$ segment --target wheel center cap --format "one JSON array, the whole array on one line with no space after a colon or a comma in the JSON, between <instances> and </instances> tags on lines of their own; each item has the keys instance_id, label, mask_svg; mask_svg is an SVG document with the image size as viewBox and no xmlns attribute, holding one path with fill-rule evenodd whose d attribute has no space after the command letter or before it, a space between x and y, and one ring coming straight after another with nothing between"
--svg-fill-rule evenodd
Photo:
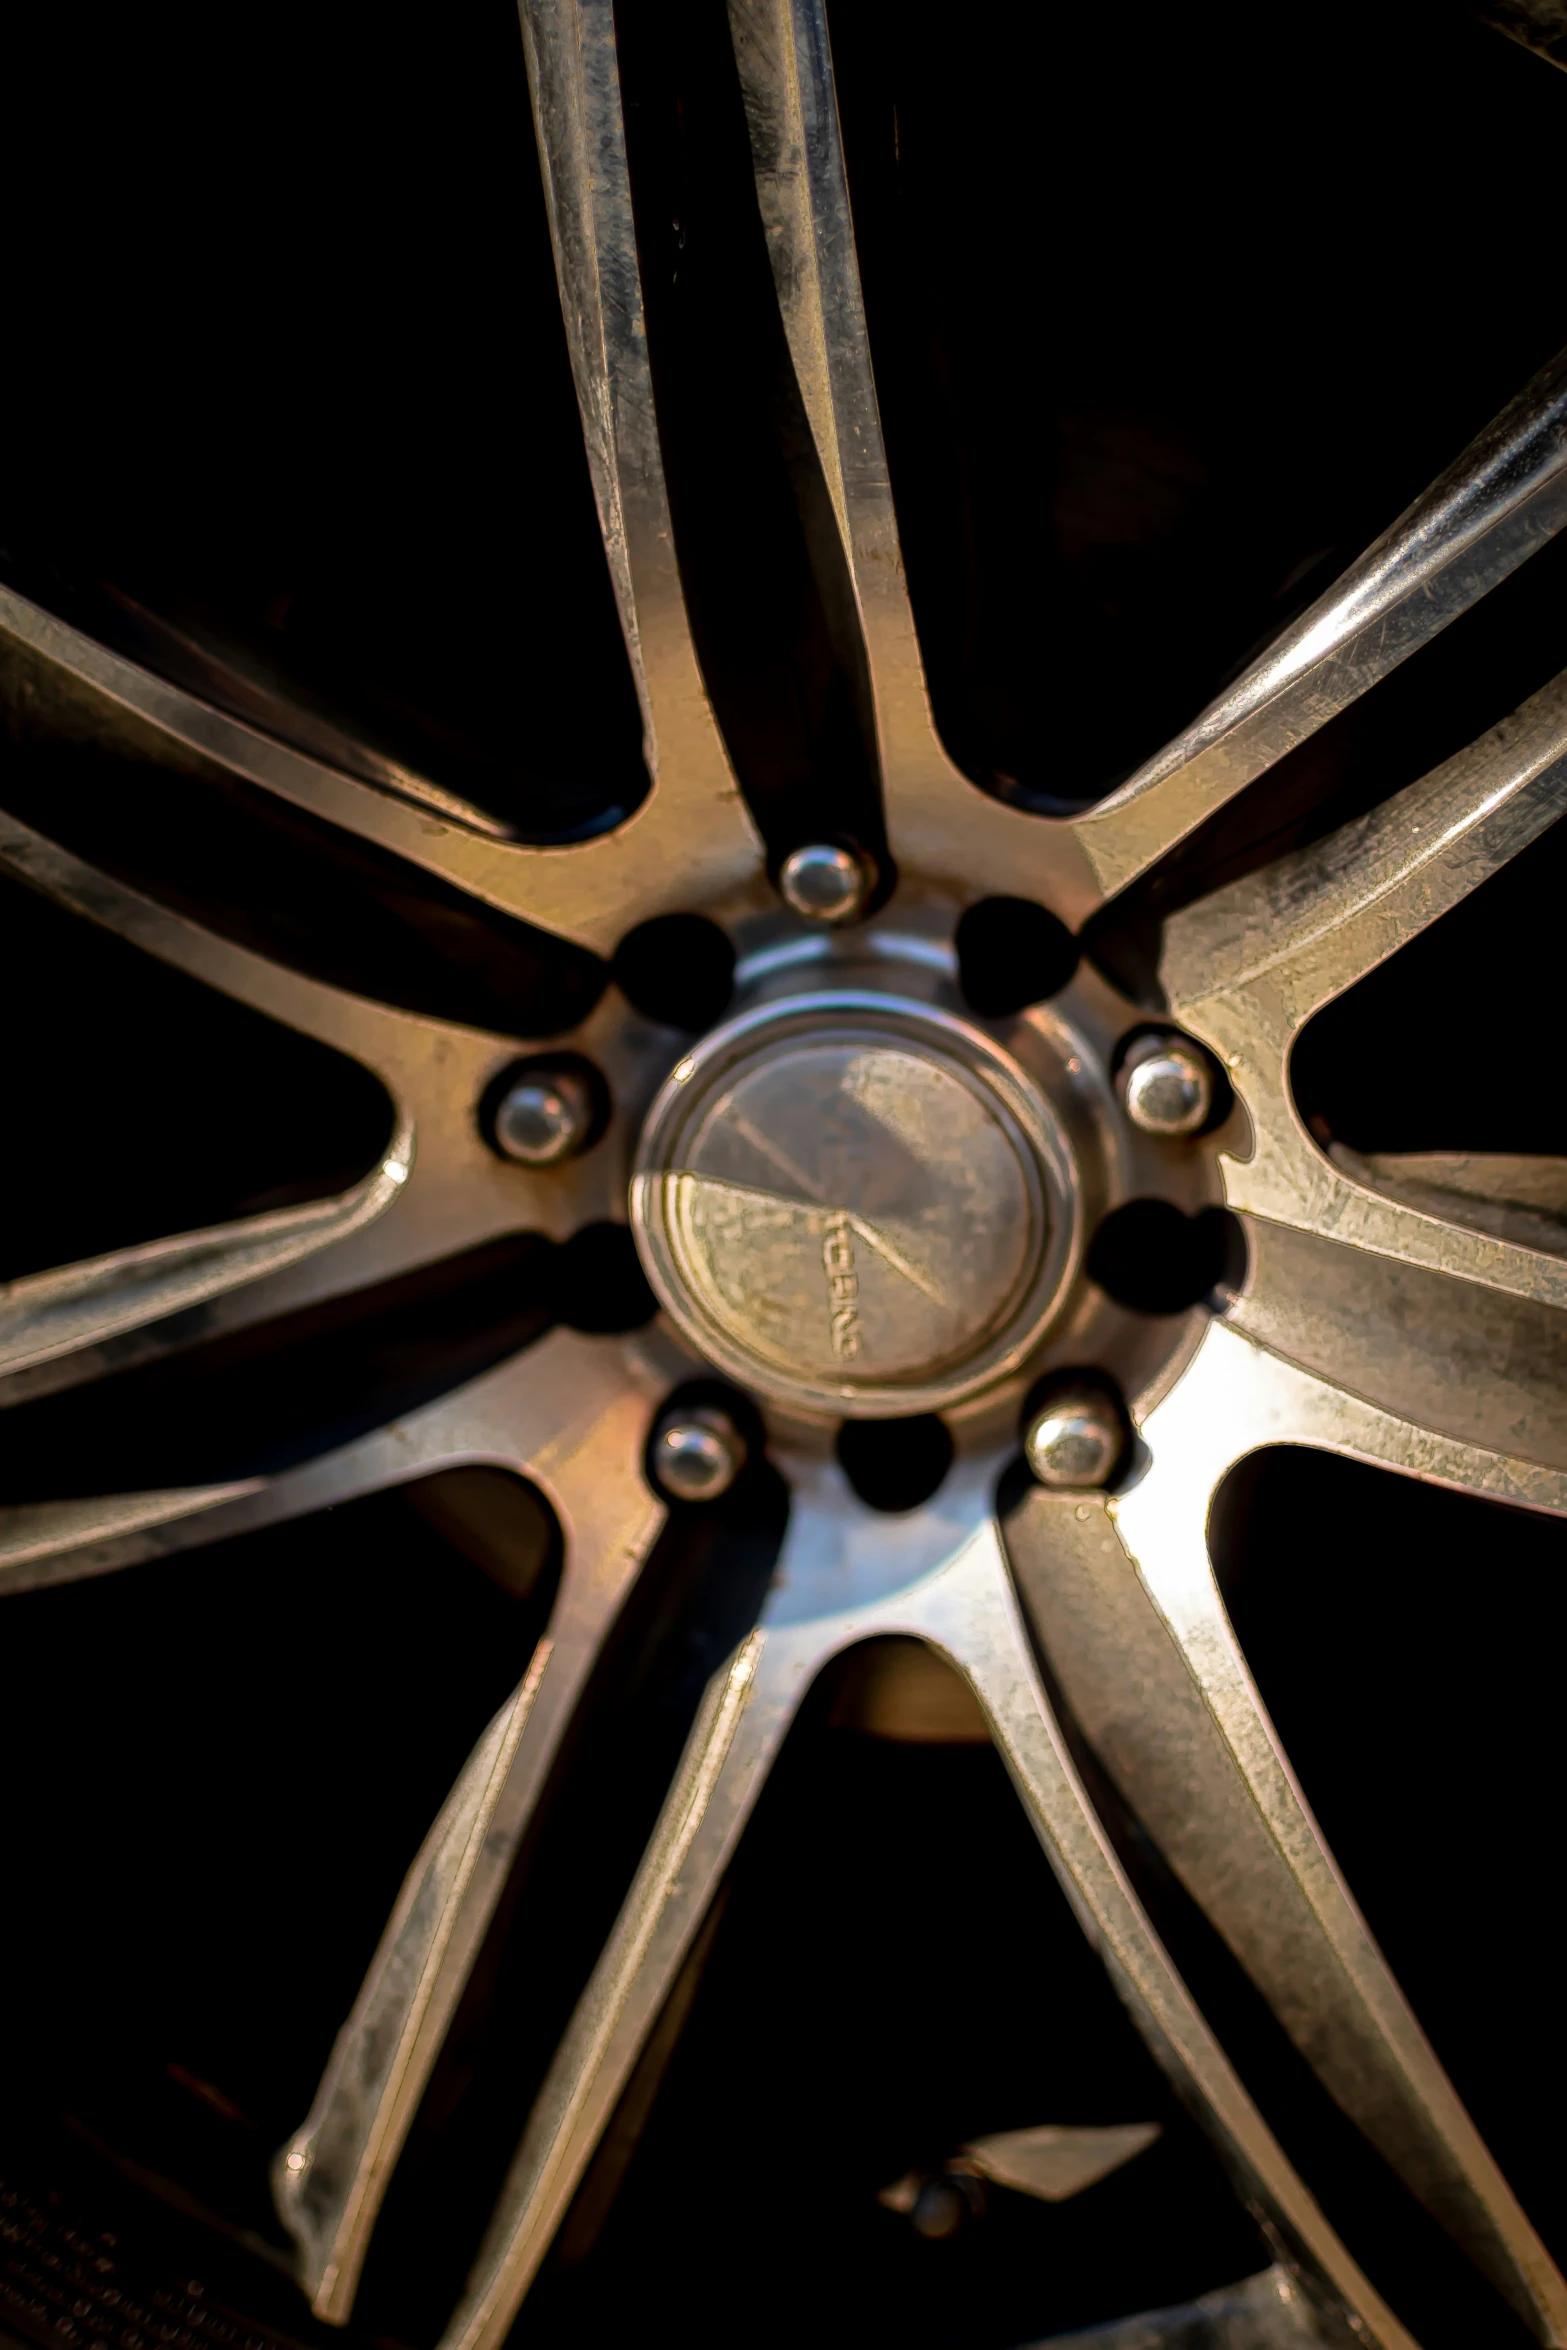
<instances>
[{"instance_id":1,"label":"wheel center cap","mask_svg":"<svg viewBox=\"0 0 1567 2350\"><path fill-rule=\"evenodd\" d=\"M953 1400L997 1376L1030 1345L1062 1277L1073 1239L1070 1170L1051 1112L1014 1063L968 1024L917 1004L848 994L795 999L726 1024L679 1064L653 1105L644 1128L632 1190L633 1225L649 1276L669 1313L707 1355L741 1381L781 1398L850 1415L907 1412Z\"/></svg>"}]
</instances>

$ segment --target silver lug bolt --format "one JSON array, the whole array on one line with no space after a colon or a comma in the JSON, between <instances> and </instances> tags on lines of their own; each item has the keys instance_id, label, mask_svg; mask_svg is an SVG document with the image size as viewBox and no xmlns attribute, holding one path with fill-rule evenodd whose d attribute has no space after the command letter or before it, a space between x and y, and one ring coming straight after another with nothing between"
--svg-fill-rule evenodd
<instances>
[{"instance_id":1,"label":"silver lug bolt","mask_svg":"<svg viewBox=\"0 0 1567 2350\"><path fill-rule=\"evenodd\" d=\"M1149 1037L1133 1047L1120 1074L1121 1093L1129 1120L1143 1132L1166 1139L1188 1136L1202 1128L1214 1104L1212 1073L1201 1050L1178 1036Z\"/></svg>"},{"instance_id":2,"label":"silver lug bolt","mask_svg":"<svg viewBox=\"0 0 1567 2350\"><path fill-rule=\"evenodd\" d=\"M557 1165L582 1149L592 1125L593 1107L588 1087L581 1077L569 1071L533 1071L522 1074L503 1096L494 1114L493 1129L496 1146L505 1157L534 1169Z\"/></svg>"},{"instance_id":3,"label":"silver lug bolt","mask_svg":"<svg viewBox=\"0 0 1567 2350\"><path fill-rule=\"evenodd\" d=\"M1029 1468L1040 1484L1054 1490L1092 1489L1104 1486L1114 1471L1124 1446L1124 1432L1118 1415L1107 1397L1091 1389L1059 1391L1036 1413L1025 1431L1024 1450Z\"/></svg>"},{"instance_id":4,"label":"silver lug bolt","mask_svg":"<svg viewBox=\"0 0 1567 2350\"><path fill-rule=\"evenodd\" d=\"M748 1445L729 1414L715 1407L699 1406L671 1413L656 1429L652 1450L652 1470L655 1481L668 1498L685 1503L703 1503L716 1500L729 1490L745 1465Z\"/></svg>"},{"instance_id":5,"label":"silver lug bolt","mask_svg":"<svg viewBox=\"0 0 1567 2350\"><path fill-rule=\"evenodd\" d=\"M778 875L781 894L795 913L808 920L829 925L848 923L862 911L870 890L871 876L863 861L846 848L822 842L800 847L787 856Z\"/></svg>"}]
</instances>

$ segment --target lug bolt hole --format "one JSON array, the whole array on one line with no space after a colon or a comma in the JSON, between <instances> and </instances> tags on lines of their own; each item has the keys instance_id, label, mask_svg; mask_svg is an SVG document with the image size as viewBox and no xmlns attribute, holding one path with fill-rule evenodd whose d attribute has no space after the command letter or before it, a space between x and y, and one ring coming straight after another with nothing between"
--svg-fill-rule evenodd
<instances>
[{"instance_id":1,"label":"lug bolt hole","mask_svg":"<svg viewBox=\"0 0 1567 2350\"><path fill-rule=\"evenodd\" d=\"M1058 993L1073 978L1079 959L1078 941L1057 917L1031 900L997 895L977 902L960 917L955 936L960 988L971 1009L984 1018L1005 1018Z\"/></svg>"},{"instance_id":2,"label":"lug bolt hole","mask_svg":"<svg viewBox=\"0 0 1567 2350\"><path fill-rule=\"evenodd\" d=\"M954 1451L953 1439L943 1419L927 1413L903 1419L850 1420L842 1424L837 1439L838 1459L853 1490L868 1507L890 1515L918 1508L936 1493L950 1469Z\"/></svg>"},{"instance_id":3,"label":"lug bolt hole","mask_svg":"<svg viewBox=\"0 0 1567 2350\"><path fill-rule=\"evenodd\" d=\"M613 980L636 1011L658 1024L695 1034L713 1025L726 1011L733 989L735 956L725 931L700 915L678 913L657 917L636 927L623 938L612 961Z\"/></svg>"},{"instance_id":4,"label":"lug bolt hole","mask_svg":"<svg viewBox=\"0 0 1567 2350\"><path fill-rule=\"evenodd\" d=\"M1237 1219L1223 1208L1207 1208L1189 1216L1171 1202L1155 1199L1129 1201L1106 1217L1095 1235L1086 1260L1089 1276L1116 1302L1138 1313L1160 1316L1178 1314L1200 1304L1218 1304L1220 1293L1238 1286L1244 1267L1244 1243Z\"/></svg>"},{"instance_id":5,"label":"lug bolt hole","mask_svg":"<svg viewBox=\"0 0 1567 2350\"><path fill-rule=\"evenodd\" d=\"M644 1327L657 1311L657 1301L643 1271L630 1231L622 1224L600 1221L583 1226L558 1248L554 1260L553 1287L557 1320L585 1334L611 1335Z\"/></svg>"}]
</instances>

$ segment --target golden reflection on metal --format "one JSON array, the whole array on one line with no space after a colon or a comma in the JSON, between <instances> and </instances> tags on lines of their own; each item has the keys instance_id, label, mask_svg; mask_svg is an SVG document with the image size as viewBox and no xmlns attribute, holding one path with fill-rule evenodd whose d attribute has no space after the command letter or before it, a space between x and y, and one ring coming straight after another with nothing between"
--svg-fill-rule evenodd
<instances>
[{"instance_id":1,"label":"golden reflection on metal","mask_svg":"<svg viewBox=\"0 0 1567 2350\"><path fill-rule=\"evenodd\" d=\"M1515 1505L1567 1514L1567 1165L1469 1153L1363 1158L1318 1147L1291 1102L1288 1057L1306 1022L1567 812L1567 677L1370 815L1169 917L1162 942L1165 1009L1222 1061L1242 1107L1221 1145L1184 1145L1188 1207L1223 1191L1248 1233L1249 1264L1223 1317L1137 1356L1122 1313L1140 1473L1119 1495L1028 1492L1000 1536L994 1494L1015 1434L981 1392L1020 1334L1068 1349L1109 1339L1052 1259L1150 1164L1116 1124L1108 1071L1123 1006L1089 973L1071 1003L953 1045L952 910L986 891L1029 892L1076 922L1499 582L1567 518L1567 368L1555 361L1434 487L1216 703L1100 807L1073 821L1036 820L981 795L950 764L932 725L875 402L822 0L731 0L729 11L780 311L851 571L901 897L853 936L773 939L777 956L861 956L859 1007L758 993L740 1021L687 1052L609 997L568 1042L602 1069L617 1106L605 1141L544 1180L487 1150L474 1111L518 1042L387 1009L242 950L0 816L0 863L71 910L373 1070L391 1098L391 1143L340 1197L27 1277L0 1297L0 1402L12 1403L181 1345L180 1310L199 1303L206 1335L344 1294L522 1228L558 1237L624 1211L641 1107L668 1081L644 1136L634 1211L670 1320L626 1340L553 1335L477 1380L340 1450L270 1479L43 1502L0 1511L0 1592L117 1571L449 1468L481 1462L533 1478L561 1518L565 1566L544 1642L430 1829L303 2125L280 2155L277 2192L317 2314L344 2321L392 2168L578 1697L662 1523L642 1451L664 1397L710 1363L787 1406L772 1449L793 1493L791 1528L758 1626L713 1682L654 1836L531 2117L445 2350L497 2350L702 1919L801 1700L825 1665L865 1641L941 1659L948 1686L848 1670L841 1718L897 1735L992 1736L1069 1899L1146 2034L1274 2225L1290 2261L1242 2290L1270 2322L1318 2297L1384 2350L1409 2344L1249 2101L1146 1919L1066 1754L1019 1611L1013 1576L1068 1703L1111 1773L1334 2095L1545 2343L1567 2344L1567 2291L1438 2065L1311 1816L1224 1613L1205 1544L1210 1501L1233 1463L1264 1444L1308 1444ZM522 15L565 318L606 551L644 714L652 795L615 833L565 850L526 849L414 779L292 750L0 589L0 687L30 727L265 788L528 920L607 951L632 922L675 906L754 907L762 862L694 658L678 576L648 368L609 0L524 0ZM824 1417L960 1401L957 1461L931 1502L882 1516L856 1501L823 1436ZM891 1002L898 954L930 971L929 1000ZM849 1109L876 1131L832 1156ZM886 924L936 922L917 955Z\"/></svg>"},{"instance_id":2,"label":"golden reflection on metal","mask_svg":"<svg viewBox=\"0 0 1567 2350\"><path fill-rule=\"evenodd\" d=\"M177 969L356 1060L380 1078L390 1098L394 1137L373 1171L343 1196L141 1245L0 1286L0 1371L10 1403L191 1342L193 1327L174 1318L192 1304L204 1306L196 1327L202 1339L378 1282L523 1228L564 1239L584 1221L624 1211L614 1132L574 1170L571 1191L497 1158L482 1139L474 1111L492 1078L518 1054L517 1041L387 1006L307 977L232 943L88 864L0 810L0 868ZM565 1040L599 1064L613 1088L634 1097L660 1062L656 1032L628 1035L623 1017L605 1003Z\"/></svg>"},{"instance_id":3,"label":"golden reflection on metal","mask_svg":"<svg viewBox=\"0 0 1567 2350\"><path fill-rule=\"evenodd\" d=\"M1147 2150L1163 2133L1159 2123L1086 2128L1051 2125L995 2133L966 2143L960 2152L968 2165L989 2181L1052 2203L1071 2199Z\"/></svg>"},{"instance_id":4,"label":"golden reflection on metal","mask_svg":"<svg viewBox=\"0 0 1567 2350\"><path fill-rule=\"evenodd\" d=\"M1389 2350L1414 2350L1410 2338L1339 2244L1208 2032L1154 1935L1078 1782L1041 1685L994 1524L984 1517L965 1533L963 1504L911 1514L892 1540L855 1540L859 1514L830 1469L801 1477L783 1561L759 1627L711 1682L663 1813L621 1914L540 2094L487 2236L440 2350L501 2350L542 2257L703 1917L800 1702L827 1661L866 1636L892 1633L924 1639L968 1681L1048 1857L1087 1932L1109 1954L1157 2054L1198 2091L1230 2158L1287 2237L1358 2313L1366 2337ZM973 1464L958 1482L980 1504L993 1464ZM814 1553L829 1520L838 1572L824 1577Z\"/></svg>"},{"instance_id":5,"label":"golden reflection on metal","mask_svg":"<svg viewBox=\"0 0 1567 2350\"><path fill-rule=\"evenodd\" d=\"M1026 890L1074 925L1496 585L1567 522L1567 354L1553 362L1402 517L1193 724L1099 805L1073 820L1034 819L979 792L955 770L935 734L907 592L873 375L832 67L825 0L729 0L729 19L744 97L760 209L789 348L851 573L873 686L889 838L904 865L963 878L974 892Z\"/></svg>"},{"instance_id":6,"label":"golden reflection on metal","mask_svg":"<svg viewBox=\"0 0 1567 2350\"><path fill-rule=\"evenodd\" d=\"M1076 1218L1070 1157L1055 1115L1022 1067L970 1023L888 995L811 992L744 1013L706 1036L656 1096L643 1128L632 1185L632 1222L650 1279L671 1316L705 1355L751 1387L782 1400L843 1415L916 1413L949 1403L995 1379L1032 1347L1075 1257Z\"/></svg>"},{"instance_id":7,"label":"golden reflection on metal","mask_svg":"<svg viewBox=\"0 0 1567 2350\"><path fill-rule=\"evenodd\" d=\"M1205 1534L1211 1497L1235 1461L1263 1444L1312 1443L1506 1499L1567 1512L1567 1479L1439 1439L1264 1353L1220 1323L1175 1393L1148 1418L1143 1433L1152 1460L1147 1475L1121 1497L1077 1502L1035 1491L1008 1527L1009 1549L1063 1689L1076 1715L1155 1839L1246 1966L1333 2094L1547 2341L1558 2338L1567 2311L1560 2281L1422 2035L1323 1842L1277 1741L1230 1628L1210 1567Z\"/></svg>"}]
</instances>

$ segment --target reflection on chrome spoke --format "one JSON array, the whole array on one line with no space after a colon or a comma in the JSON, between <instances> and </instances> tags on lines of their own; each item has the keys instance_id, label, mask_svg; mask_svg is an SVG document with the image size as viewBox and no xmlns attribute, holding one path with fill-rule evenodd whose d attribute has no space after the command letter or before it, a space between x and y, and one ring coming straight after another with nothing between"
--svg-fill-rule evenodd
<instances>
[{"instance_id":1,"label":"reflection on chrome spoke","mask_svg":"<svg viewBox=\"0 0 1567 2350\"><path fill-rule=\"evenodd\" d=\"M1266 1444L1311 1445L1530 1509L1567 1515L1567 1162L1435 1150L1398 1159L1319 1145L1294 1106L1289 1055L1307 1022L1567 814L1567 676L1373 812L1172 914L1164 928L1157 1018L1084 961L1018 1014L983 1020L962 1002L955 926L983 895L1031 896L1074 927L1516 569L1567 520L1567 360L1558 360L1214 705L1100 806L1071 821L1031 817L978 791L948 759L933 722L902 561L860 281L824 0L727 0L755 182L781 320L851 589L897 888L816 923L809 894L772 888L695 656L660 443L610 0L522 0L523 35L565 326L607 562L641 705L651 794L615 831L568 847L528 848L444 793L315 734L311 757L0 589L6 690L59 737L269 792L429 877L609 957L632 927L676 910L709 919L738 992L698 1038L638 1014L625 955L595 1012L546 1046L390 1008L247 951L0 814L0 865L65 908L373 1071L392 1105L378 1160L339 1195L28 1275L0 1293L0 1403L186 1345L182 1314L228 1334L519 1234L559 1241L560 1316L605 1337L560 1328L490 1372L276 1476L35 1501L0 1512L0 1593L112 1573L239 1536L462 1465L529 1478L559 1517L564 1553L548 1628L418 1849L304 2120L277 2158L275 2193L316 2315L347 2322L386 2193L529 1830L667 1514L647 1474L649 1439L676 1408L726 1439L724 1491L776 1474L789 1487L790 1525L758 1618L712 1677L654 1830L538 2095L443 2350L499 2350L686 1960L804 1699L830 1662L873 1637L919 1643L958 1674L1069 1901L1143 2032L1274 2233L1281 2264L1212 2303L1260 2340L1414 2345L1256 2108L1168 1957L1073 1766L1038 1659L1147 1830L1338 2103L1542 2342L1567 2344L1567 2290L1439 2065L1311 1815L1232 1633L1207 1552L1208 1509L1232 1466ZM1112 1214L1150 1208L1165 1227L1229 1235L1225 1288L1130 1298L1089 1245ZM1136 2119L1101 2148L1044 2126L965 2149L1044 2199L1103 2175L1147 2141ZM1128 1114L1124 1054L1173 1021L1201 1086L1185 1132ZM1019 1433L1065 1396L1100 1425L1097 1468L1017 1501ZM523 1060L578 1104L550 1166L509 1160L494 1121ZM929 1499L872 1510L843 1422L936 1460ZM636 1293L605 1305L569 1244L603 1225ZM824 839L798 852L867 892L870 862Z\"/></svg>"}]
</instances>

